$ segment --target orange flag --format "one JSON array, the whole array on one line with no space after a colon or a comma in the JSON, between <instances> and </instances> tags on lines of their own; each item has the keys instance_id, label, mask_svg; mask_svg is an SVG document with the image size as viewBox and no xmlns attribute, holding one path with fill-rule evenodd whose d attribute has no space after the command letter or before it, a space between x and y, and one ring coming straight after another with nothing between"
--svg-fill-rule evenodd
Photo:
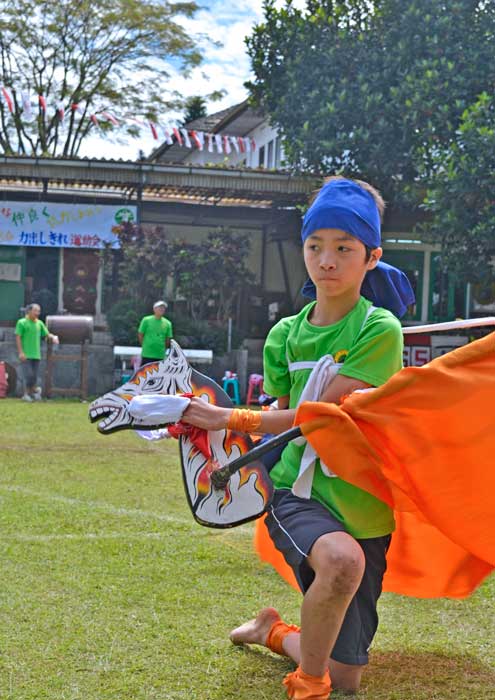
<instances>
[{"instance_id":1,"label":"orange flag","mask_svg":"<svg viewBox=\"0 0 495 700\"><path fill-rule=\"evenodd\" d=\"M342 404L306 403L299 408L295 420L320 457L341 478L373 494L394 508L397 526L387 558L388 567L384 580L384 590L417 597L464 597L470 594L495 567L495 332L436 359L424 366L404 368L379 388L347 397ZM270 542L264 523L258 521L255 542L261 558L271 563L292 585L296 585L292 572Z\"/></svg>"}]
</instances>

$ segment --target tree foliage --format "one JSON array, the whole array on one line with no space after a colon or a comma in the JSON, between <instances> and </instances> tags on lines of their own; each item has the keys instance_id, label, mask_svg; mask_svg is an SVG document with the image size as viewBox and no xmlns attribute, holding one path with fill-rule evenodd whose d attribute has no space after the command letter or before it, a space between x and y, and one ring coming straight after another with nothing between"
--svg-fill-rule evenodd
<instances>
[{"instance_id":1,"label":"tree foliage","mask_svg":"<svg viewBox=\"0 0 495 700\"><path fill-rule=\"evenodd\" d=\"M465 111L454 142L448 148L438 151L432 162L432 169L426 174L430 179L424 206L431 216L431 222L423 227L423 232L442 244L442 264L457 280L476 282L488 288L495 280L493 261L495 254L495 100L492 95L484 93L474 105Z\"/></svg>"},{"instance_id":2,"label":"tree foliage","mask_svg":"<svg viewBox=\"0 0 495 700\"><path fill-rule=\"evenodd\" d=\"M199 118L207 116L207 106L205 98L202 96L193 96L186 99L185 106L185 110L183 120L183 124L185 125Z\"/></svg>"},{"instance_id":3,"label":"tree foliage","mask_svg":"<svg viewBox=\"0 0 495 700\"><path fill-rule=\"evenodd\" d=\"M281 132L288 161L300 168L349 173L367 178L383 189L387 196L397 198L417 183L420 173L425 173L438 149L452 142L464 112L483 90L492 90L495 83L495 3L472 0L349 0L308 0L306 10L297 9L289 0L278 10L274 0L265 0L265 21L257 26L247 42L255 78L250 85L254 101L264 109Z\"/></svg>"},{"instance_id":4,"label":"tree foliage","mask_svg":"<svg viewBox=\"0 0 495 700\"><path fill-rule=\"evenodd\" d=\"M179 16L192 17L198 7L193 0L174 2L165 0L45 0L0 0L0 82L12 94L13 110L11 115L5 98L0 97L0 145L5 153L76 156L84 139L97 126L89 119L92 114L102 117L98 127L104 130L112 128L110 121L104 122L102 113L108 111L153 120L165 110L182 105L177 95L166 91L168 60L175 60L186 70L200 62L201 57L194 40L178 22ZM140 128L135 124L126 127L126 134L137 135ZM47 100L46 112L38 101L39 94ZM32 111L21 93L31 95ZM63 107L65 115L63 120L55 105Z\"/></svg>"},{"instance_id":5,"label":"tree foliage","mask_svg":"<svg viewBox=\"0 0 495 700\"><path fill-rule=\"evenodd\" d=\"M234 303L243 287L253 280L246 263L250 249L250 241L247 236L235 234L227 229L221 228L208 234L207 238L199 243L192 244L178 242L175 249L174 274L177 291L185 299L189 316L194 320L211 319L224 324L235 312Z\"/></svg>"},{"instance_id":6,"label":"tree foliage","mask_svg":"<svg viewBox=\"0 0 495 700\"><path fill-rule=\"evenodd\" d=\"M139 309L150 309L156 300L165 297L167 279L174 271L175 242L168 237L163 227L147 225L137 225L125 222L117 233L121 248L113 258L114 266L110 263L115 251L107 250L105 254L106 262L105 268L108 275L113 278L108 282L118 290L118 297L125 297L129 305Z\"/></svg>"},{"instance_id":7,"label":"tree foliage","mask_svg":"<svg viewBox=\"0 0 495 700\"><path fill-rule=\"evenodd\" d=\"M117 251L109 249L104 251L107 317L116 343L134 344L136 340L136 327L141 316L150 312L156 299L167 298L167 282L169 278L175 290L174 295L177 302L170 314L174 324L174 333L184 347L211 347L216 353L225 351L227 343L227 326L229 317L237 318L236 303L244 286L253 280L246 263L250 250L250 239L224 228L210 232L204 240L196 243L170 238L165 230L159 226L124 224L118 232L121 248ZM236 342L240 339L235 335Z\"/></svg>"}]
</instances>

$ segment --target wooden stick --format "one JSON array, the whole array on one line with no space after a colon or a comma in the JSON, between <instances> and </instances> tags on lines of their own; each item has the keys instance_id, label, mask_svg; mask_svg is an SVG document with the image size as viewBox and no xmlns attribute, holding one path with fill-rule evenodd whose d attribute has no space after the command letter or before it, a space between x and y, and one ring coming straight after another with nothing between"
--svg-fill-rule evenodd
<instances>
[{"instance_id":1,"label":"wooden stick","mask_svg":"<svg viewBox=\"0 0 495 700\"><path fill-rule=\"evenodd\" d=\"M211 473L210 478L213 485L216 489L225 489L230 477L242 467L258 459L273 449L285 444L294 439L301 436L302 432L300 427L296 426L255 447L223 467Z\"/></svg>"}]
</instances>

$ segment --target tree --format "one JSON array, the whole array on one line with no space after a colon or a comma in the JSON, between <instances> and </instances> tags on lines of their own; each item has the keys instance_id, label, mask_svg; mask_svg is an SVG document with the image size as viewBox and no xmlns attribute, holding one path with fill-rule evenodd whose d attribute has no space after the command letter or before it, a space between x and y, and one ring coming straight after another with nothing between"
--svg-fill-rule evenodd
<instances>
[{"instance_id":1,"label":"tree","mask_svg":"<svg viewBox=\"0 0 495 700\"><path fill-rule=\"evenodd\" d=\"M441 244L443 266L457 281L478 283L480 287L489 288L495 280L493 262L495 254L495 99L484 92L473 107L466 110L454 142L448 148L438 151L432 162L432 166L425 175L430 178L424 205L432 220L423 227L423 232Z\"/></svg>"},{"instance_id":2,"label":"tree","mask_svg":"<svg viewBox=\"0 0 495 700\"><path fill-rule=\"evenodd\" d=\"M206 101L204 97L200 96L193 96L185 100L185 111L183 119L183 124L185 125L199 118L207 116L207 110Z\"/></svg>"},{"instance_id":3,"label":"tree","mask_svg":"<svg viewBox=\"0 0 495 700\"><path fill-rule=\"evenodd\" d=\"M225 351L227 343L227 323L229 317L236 316L234 305L243 287L253 280L246 264L250 249L250 241L247 236L237 235L224 227L213 231L199 244L170 238L162 227L124 224L117 233L121 246L119 250L107 249L102 252L105 274L105 303L107 318L116 344L135 344L136 331L140 318L152 308L153 302L160 298L167 298L166 290L167 278L173 278L176 296L184 298L185 311L167 313L173 320L175 335L184 347L210 347L217 353ZM234 344L241 340L235 332Z\"/></svg>"},{"instance_id":4,"label":"tree","mask_svg":"<svg viewBox=\"0 0 495 700\"><path fill-rule=\"evenodd\" d=\"M384 190L387 197L397 200L417 184L419 176L431 162L436 151L452 142L463 114L483 90L491 91L495 82L495 4L470 0L378 0L308 0L306 10L299 10L288 0L283 8L277 9L274 0L266 0L264 22L256 26L247 43L255 78L249 86L255 103L262 107L282 134L286 156L293 166L307 170L342 171L369 179ZM417 190L412 199L419 201Z\"/></svg>"},{"instance_id":5,"label":"tree","mask_svg":"<svg viewBox=\"0 0 495 700\"><path fill-rule=\"evenodd\" d=\"M124 223L117 232L120 243L120 250L116 251L110 249L104 251L104 262L109 284L118 289L118 297L125 298L128 304L140 308L151 308L155 300L166 297L166 287L167 277L173 274L175 243L168 237L166 232L161 226L137 225L130 223Z\"/></svg>"},{"instance_id":6,"label":"tree","mask_svg":"<svg viewBox=\"0 0 495 700\"><path fill-rule=\"evenodd\" d=\"M253 280L246 263L250 249L250 241L247 236L237 235L227 229L221 228L209 233L205 240L195 245L177 241L175 251L174 274L177 291L185 298L189 317L194 320L212 319L225 326L229 317L234 316L234 303L241 290Z\"/></svg>"},{"instance_id":7,"label":"tree","mask_svg":"<svg viewBox=\"0 0 495 700\"><path fill-rule=\"evenodd\" d=\"M176 94L166 94L167 60L175 59L185 70L200 63L201 57L194 40L177 21L180 16L192 17L198 8L194 1L170 2L166 0L44 0L0 0L0 80L5 89L0 97L0 145L5 153L76 156L83 141L91 131L98 127L105 131L112 128L113 112L152 121L165 110L182 105ZM139 125L130 123L125 128L125 133L135 136L139 133Z\"/></svg>"}]
</instances>

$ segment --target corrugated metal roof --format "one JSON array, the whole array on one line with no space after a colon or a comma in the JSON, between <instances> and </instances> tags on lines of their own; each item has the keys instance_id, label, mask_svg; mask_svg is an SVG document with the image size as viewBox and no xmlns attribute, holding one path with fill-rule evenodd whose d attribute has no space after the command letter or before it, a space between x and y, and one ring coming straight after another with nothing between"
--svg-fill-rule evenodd
<instances>
[{"instance_id":1,"label":"corrugated metal roof","mask_svg":"<svg viewBox=\"0 0 495 700\"><path fill-rule=\"evenodd\" d=\"M285 172L270 172L259 170L177 164L78 159L11 157L0 157L0 178L4 191L43 192L45 187L52 193L66 193L133 198L141 190L143 198L167 201L197 202L227 206L243 204L253 206L293 206L306 200L308 195L320 183L321 177L296 175Z\"/></svg>"}]
</instances>

